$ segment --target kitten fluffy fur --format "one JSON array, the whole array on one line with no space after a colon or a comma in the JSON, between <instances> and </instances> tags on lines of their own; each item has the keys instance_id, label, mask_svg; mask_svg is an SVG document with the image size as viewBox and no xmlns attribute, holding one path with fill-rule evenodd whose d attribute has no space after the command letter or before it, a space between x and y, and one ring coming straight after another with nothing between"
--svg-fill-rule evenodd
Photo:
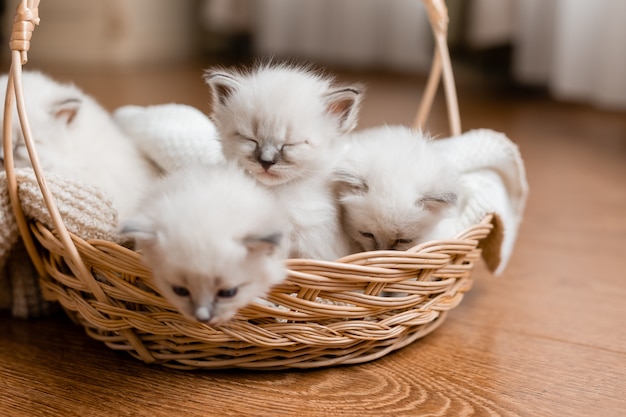
<instances>
[{"instance_id":1,"label":"kitten fluffy fur","mask_svg":"<svg viewBox=\"0 0 626 417\"><path fill-rule=\"evenodd\" d=\"M452 237L451 231L446 225L445 219L454 213L458 194L459 176L445 158L422 133L403 126L384 126L356 132L351 135L349 148L334 175L336 190L342 213L342 222L345 231L362 250L405 250L425 241Z\"/></svg>"},{"instance_id":2,"label":"kitten fluffy fur","mask_svg":"<svg viewBox=\"0 0 626 417\"><path fill-rule=\"evenodd\" d=\"M134 238L146 264L152 271L156 286L167 300L186 317L215 325L223 323L255 298L263 296L271 286L280 282L287 276L284 261L288 252L287 236L290 227L281 208L270 193L258 185L233 164L221 164L216 166L190 168L171 174L162 181L143 203L140 211L127 222L122 232Z\"/></svg>"},{"instance_id":3,"label":"kitten fluffy fur","mask_svg":"<svg viewBox=\"0 0 626 417\"><path fill-rule=\"evenodd\" d=\"M362 93L362 86L336 86L332 79L304 67L282 64L263 64L248 72L220 68L206 71L205 78L212 91L213 103L213 119L220 133L224 155L227 160L234 161L259 183L270 189L285 208L293 227L291 237L292 257L297 257L333 260L349 253L349 245L341 236L337 210L329 184L329 179L343 143L343 136L355 127Z\"/></svg>"},{"instance_id":4,"label":"kitten fluffy fur","mask_svg":"<svg viewBox=\"0 0 626 417\"><path fill-rule=\"evenodd\" d=\"M149 161L136 148L132 141L122 133L112 119L109 113L93 99L74 85L61 83L37 71L24 71L22 75L24 98L30 125L38 156L44 172L52 172L73 180L85 182L97 187L108 195L118 212L120 219L126 218L134 209L144 190L157 175ZM30 162L16 112L14 112L13 123L13 145L14 163L16 167L30 167ZM7 81L7 74L0 77L1 93L4 97ZM4 166L4 153L0 150L2 158L2 166Z\"/></svg>"}]
</instances>

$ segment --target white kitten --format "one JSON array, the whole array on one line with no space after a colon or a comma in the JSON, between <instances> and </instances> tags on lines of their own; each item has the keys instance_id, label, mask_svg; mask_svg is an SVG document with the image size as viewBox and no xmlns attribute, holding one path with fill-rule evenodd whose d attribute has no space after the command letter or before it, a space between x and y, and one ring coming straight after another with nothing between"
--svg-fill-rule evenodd
<instances>
[{"instance_id":1,"label":"white kitten","mask_svg":"<svg viewBox=\"0 0 626 417\"><path fill-rule=\"evenodd\" d=\"M127 222L122 232L135 238L145 263L152 271L156 285L167 300L186 317L213 324L220 324L233 317L238 310L257 297L263 296L271 286L280 282L287 276L284 261L288 252L288 241L289 225L281 208L270 193L258 185L232 163L201 168L197 167L180 171L167 176L142 205L141 210Z\"/></svg>"},{"instance_id":2,"label":"white kitten","mask_svg":"<svg viewBox=\"0 0 626 417\"><path fill-rule=\"evenodd\" d=\"M401 126L384 126L365 130L352 134L349 148L335 173L336 189L341 208L344 231L364 250L405 250L425 241L452 237L450 228L446 226L445 218L455 213L459 184L459 175L440 152L433 147L433 143L420 132Z\"/></svg>"},{"instance_id":3,"label":"white kitten","mask_svg":"<svg viewBox=\"0 0 626 417\"><path fill-rule=\"evenodd\" d=\"M222 69L206 71L205 78L212 91L213 103L213 119L220 133L224 155L227 160L236 161L246 172L272 191L286 209L294 230L290 237L293 257L333 260L349 253L349 248L341 233L337 210L329 184L329 179L338 156L342 136L353 129L356 123L361 94L361 86L335 86L331 78L325 77L306 68L286 65L262 65L247 73Z\"/></svg>"},{"instance_id":4,"label":"white kitten","mask_svg":"<svg viewBox=\"0 0 626 417\"><path fill-rule=\"evenodd\" d=\"M73 85L60 83L39 72L33 71L24 71L22 75L24 97L28 119L38 155L44 172L52 172L67 178L91 184L107 194L118 212L120 219L126 218L135 208L143 192L156 177L154 169L144 156L139 152L131 140L122 133L112 119L109 113L92 98ZM17 116L14 111L13 126L13 134L14 162L16 167L30 167L30 162ZM6 90L7 75L0 77L1 93L3 97ZM0 148L1 163L4 167L4 155Z\"/></svg>"}]
</instances>

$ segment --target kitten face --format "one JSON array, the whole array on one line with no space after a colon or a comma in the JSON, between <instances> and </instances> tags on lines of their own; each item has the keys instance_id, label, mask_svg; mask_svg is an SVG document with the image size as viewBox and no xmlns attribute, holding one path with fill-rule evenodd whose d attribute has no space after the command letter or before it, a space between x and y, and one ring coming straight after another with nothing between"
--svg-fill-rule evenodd
<instances>
[{"instance_id":1,"label":"kitten face","mask_svg":"<svg viewBox=\"0 0 626 417\"><path fill-rule=\"evenodd\" d=\"M259 122L254 119L250 122L239 121L240 125L238 130L234 135L223 138L224 153L227 159L236 161L239 165L261 183L268 186L276 185L296 180L302 177L312 175L321 168L320 163L329 152L325 149L321 149L323 141L313 133L309 135L304 133L304 128L297 132L287 127L272 126L266 122Z\"/></svg>"},{"instance_id":2,"label":"kitten face","mask_svg":"<svg viewBox=\"0 0 626 417\"><path fill-rule=\"evenodd\" d=\"M46 172L94 186L103 192L112 203L118 214L118 218L125 219L135 208L140 197L157 175L153 167L138 149L132 139L124 135L106 110L94 99L72 84L59 82L38 71L24 71L22 75L24 98L32 137L41 167ZM14 165L19 168L31 167L31 163L27 153L17 115L13 119L13 145ZM0 85L6 86L6 75L0 79Z\"/></svg>"},{"instance_id":3,"label":"kitten face","mask_svg":"<svg viewBox=\"0 0 626 417\"><path fill-rule=\"evenodd\" d=\"M63 86L56 84L41 73L29 71L23 71L23 87L32 135L42 167L47 170L55 170L59 163L71 148L68 139L68 133L72 128L73 123L82 105L81 93L72 86ZM12 120L12 137L13 159L16 168L23 168L32 166L30 160L19 121L15 110ZM0 77L0 94L6 95L7 74ZM4 169L4 151L0 148L0 166Z\"/></svg>"},{"instance_id":4,"label":"kitten face","mask_svg":"<svg viewBox=\"0 0 626 417\"><path fill-rule=\"evenodd\" d=\"M255 298L264 295L272 285L283 280L285 276L284 263L278 249L282 235L256 236L247 237L242 240L222 241L219 246L212 247L212 253L195 253L200 259L191 259L190 255L195 252L193 248L184 244L173 247L171 237L163 234L158 236L152 247L144 244L142 249L147 262L152 266L155 283L165 298L180 312L188 318L214 325L222 324L232 318L239 309L247 305Z\"/></svg>"},{"instance_id":5,"label":"kitten face","mask_svg":"<svg viewBox=\"0 0 626 417\"><path fill-rule=\"evenodd\" d=\"M456 196L452 194L442 194L427 196L421 196L415 192L416 199L410 201L397 198L394 202L395 206L388 199L394 197L377 195L375 189L362 193L345 193L340 201L343 208L343 217L344 229L351 239L359 245L364 251L381 250L406 250L424 241L436 225L443 217L442 211L455 202Z\"/></svg>"},{"instance_id":6,"label":"kitten face","mask_svg":"<svg viewBox=\"0 0 626 417\"><path fill-rule=\"evenodd\" d=\"M333 165L336 152L332 151L335 139L353 129L356 123L361 94L361 86L339 87L332 85L332 80L302 68L279 66L260 66L247 74L222 69L207 71L205 78L212 91L213 101L213 119L220 133L224 154L227 159L235 162L265 186L273 186L313 176Z\"/></svg>"},{"instance_id":7,"label":"kitten face","mask_svg":"<svg viewBox=\"0 0 626 417\"><path fill-rule=\"evenodd\" d=\"M212 324L221 324L233 317L239 309L257 297L263 296L271 286L283 280L286 275L284 260L288 252L288 240L289 226L282 209L267 190L261 188L235 165L217 165L204 169L199 167L171 174L145 203L139 213L127 222L122 232L135 238L145 263L151 270L157 287L165 298L181 313L188 318Z\"/></svg>"},{"instance_id":8,"label":"kitten face","mask_svg":"<svg viewBox=\"0 0 626 417\"><path fill-rule=\"evenodd\" d=\"M458 192L458 176L442 157L433 150L429 142L418 133L403 127L384 127L366 130L353 135L350 148L334 177L338 199L341 209L343 227L347 235L364 250L405 250L434 237L432 233L440 222L454 211Z\"/></svg>"}]
</instances>

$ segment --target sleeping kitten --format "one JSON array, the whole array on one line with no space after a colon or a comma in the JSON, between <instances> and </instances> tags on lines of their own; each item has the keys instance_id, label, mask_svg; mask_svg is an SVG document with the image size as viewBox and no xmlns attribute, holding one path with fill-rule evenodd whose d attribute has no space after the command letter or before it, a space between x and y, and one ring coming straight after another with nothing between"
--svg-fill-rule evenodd
<instances>
[{"instance_id":1,"label":"sleeping kitten","mask_svg":"<svg viewBox=\"0 0 626 417\"><path fill-rule=\"evenodd\" d=\"M118 212L120 219L124 219L133 211L142 193L156 176L154 169L144 156L138 151L132 141L122 133L112 119L109 113L92 98L73 85L60 83L39 72L33 71L24 71L22 76L24 97L29 121L38 156L44 172L50 172L95 186L107 194ZM30 167L30 161L16 113L14 111L13 124L13 145L14 163L17 168ZM6 75L0 77L1 94L5 96L7 79ZM4 169L4 154L0 148L0 164Z\"/></svg>"},{"instance_id":2,"label":"sleeping kitten","mask_svg":"<svg viewBox=\"0 0 626 417\"><path fill-rule=\"evenodd\" d=\"M137 246L142 252L143 260L153 273L154 281L161 293L180 313L189 318L215 325L225 322L256 297L263 296L271 286L280 282L287 276L284 261L287 255L289 225L281 208L270 193L258 185L233 163L206 167L197 167L176 172L167 176L143 203L140 211L125 224L122 232L136 239Z\"/></svg>"},{"instance_id":3,"label":"sleeping kitten","mask_svg":"<svg viewBox=\"0 0 626 417\"><path fill-rule=\"evenodd\" d=\"M452 237L452 230L447 226L446 217L454 215L459 187L459 176L441 153L434 148L432 142L421 133L402 126L383 126L351 134L350 146L339 165L334 176L338 198L341 207L344 230L362 250L405 250L426 241Z\"/></svg>"},{"instance_id":4,"label":"sleeping kitten","mask_svg":"<svg viewBox=\"0 0 626 417\"><path fill-rule=\"evenodd\" d=\"M205 80L212 90L213 106L212 117L220 133L223 151L227 160L234 161L259 183L270 189L285 208L293 228L291 236L291 257L332 260L350 253L347 241L342 238L337 211L329 183L329 179L340 152L342 136L352 130L356 124L361 95L361 86L335 86L333 80L302 67L283 65L262 65L247 73L223 69L208 70L205 74Z\"/></svg>"}]
</instances>

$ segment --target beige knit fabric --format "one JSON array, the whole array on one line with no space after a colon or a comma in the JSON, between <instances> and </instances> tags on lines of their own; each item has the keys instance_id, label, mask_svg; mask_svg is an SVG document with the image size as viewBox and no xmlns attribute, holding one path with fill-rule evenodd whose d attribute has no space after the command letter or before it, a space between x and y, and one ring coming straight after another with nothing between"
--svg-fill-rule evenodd
<instances>
[{"instance_id":1,"label":"beige knit fabric","mask_svg":"<svg viewBox=\"0 0 626 417\"><path fill-rule=\"evenodd\" d=\"M14 316L25 318L40 316L52 310L51 306L42 298L38 283L38 277L23 248L14 214L11 207L8 193L5 172L0 174L0 308L10 308ZM117 213L110 202L102 192L94 187L50 174L46 176L47 185L55 199L59 211L68 230L84 239L100 239L119 242ZM43 199L42 194L32 169L17 169L16 174L18 185L18 190L21 206L27 218L37 220L50 229L54 229L53 223Z\"/></svg>"},{"instance_id":2,"label":"beige knit fabric","mask_svg":"<svg viewBox=\"0 0 626 417\"><path fill-rule=\"evenodd\" d=\"M15 244L19 237L18 227L11 208L8 189L6 185L6 174L2 173L0 176L0 270L2 270L11 247ZM1 292L4 286L0 284L0 290Z\"/></svg>"}]
</instances>

